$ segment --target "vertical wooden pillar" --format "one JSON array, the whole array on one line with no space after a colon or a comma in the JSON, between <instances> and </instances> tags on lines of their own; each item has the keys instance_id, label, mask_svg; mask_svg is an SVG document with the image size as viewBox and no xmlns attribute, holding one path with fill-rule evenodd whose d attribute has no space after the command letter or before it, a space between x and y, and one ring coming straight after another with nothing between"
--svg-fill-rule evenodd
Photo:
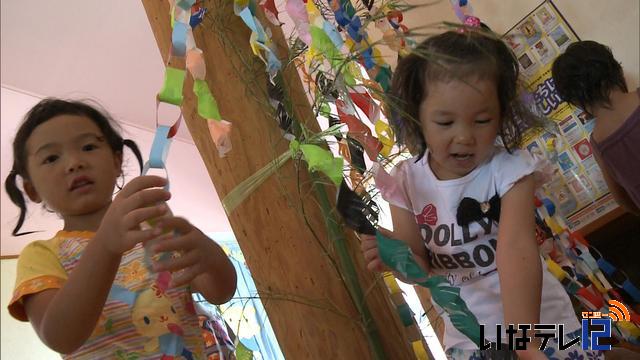
<instances>
[{"instance_id":1,"label":"vertical wooden pillar","mask_svg":"<svg viewBox=\"0 0 640 360\"><path fill-rule=\"evenodd\" d=\"M443 319L433 305L431 301L431 296L430 292L427 288L415 285L414 288L416 292L421 304L434 331L440 342L440 344L444 346L444 335L445 325Z\"/></svg>"},{"instance_id":2,"label":"vertical wooden pillar","mask_svg":"<svg viewBox=\"0 0 640 360\"><path fill-rule=\"evenodd\" d=\"M309 174L304 170L297 172L291 160L253 193L228 217L253 276L284 355L289 359L371 359L369 347L354 304L340 276L328 258L338 259L328 238L323 218L309 185ZM249 44L250 31L233 12L233 2L228 0L204 1L209 13L203 23L193 31L197 45L203 50L207 67L207 81L219 105L222 117L233 123L232 141L234 150L225 158L219 158L208 131L206 121L198 116L190 78L185 83L183 111L187 125L205 163L218 195L222 199L239 183L288 150L288 141L284 140L276 122L264 109L267 103L265 66L251 52ZM387 359L413 359L414 355L403 332L399 318L392 306L383 281L374 282L374 276L365 270L356 239L349 233L347 240L358 271L358 277L378 329ZM160 51L166 63L170 46L171 32L168 1L142 0ZM296 114L310 129L318 128L295 68L289 67L285 72L287 92L296 108ZM280 29L273 26L274 39L284 54L286 43ZM174 189L174 195L179 197L179 189ZM305 220L301 206L304 202ZM303 184L299 194L298 183Z\"/></svg>"}]
</instances>

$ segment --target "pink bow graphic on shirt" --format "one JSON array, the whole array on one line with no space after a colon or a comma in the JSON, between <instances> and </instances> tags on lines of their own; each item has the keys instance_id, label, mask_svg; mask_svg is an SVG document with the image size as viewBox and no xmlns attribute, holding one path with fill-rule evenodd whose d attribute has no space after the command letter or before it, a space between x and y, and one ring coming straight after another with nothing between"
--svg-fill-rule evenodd
<instances>
[{"instance_id":1,"label":"pink bow graphic on shirt","mask_svg":"<svg viewBox=\"0 0 640 360\"><path fill-rule=\"evenodd\" d=\"M421 213L422 214L416 215L416 217L418 224L427 224L432 226L436 224L437 222L437 212L436 207L432 204L427 204L423 209Z\"/></svg>"}]
</instances>

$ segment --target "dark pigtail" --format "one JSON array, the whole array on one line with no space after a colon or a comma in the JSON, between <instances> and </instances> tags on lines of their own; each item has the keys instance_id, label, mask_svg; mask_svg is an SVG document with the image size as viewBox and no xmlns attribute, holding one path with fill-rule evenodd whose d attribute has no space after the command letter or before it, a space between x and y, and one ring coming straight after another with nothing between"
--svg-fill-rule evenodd
<instances>
[{"instance_id":1,"label":"dark pigtail","mask_svg":"<svg viewBox=\"0 0 640 360\"><path fill-rule=\"evenodd\" d=\"M5 181L5 189L9 197L14 204L20 208L20 213L19 218L15 227L12 232L12 236L18 236L25 235L33 233L33 231L29 232L18 233L23 224L26 217L27 208L26 207L26 203L23 195L16 183L18 173L12 169L9 174Z\"/></svg>"},{"instance_id":2,"label":"dark pigtail","mask_svg":"<svg viewBox=\"0 0 640 360\"><path fill-rule=\"evenodd\" d=\"M140 151L139 148L136 143L132 140L128 139L124 139L123 141L123 145L129 147L135 156L138 161L138 162L141 174L142 173L143 167L143 159Z\"/></svg>"}]
</instances>

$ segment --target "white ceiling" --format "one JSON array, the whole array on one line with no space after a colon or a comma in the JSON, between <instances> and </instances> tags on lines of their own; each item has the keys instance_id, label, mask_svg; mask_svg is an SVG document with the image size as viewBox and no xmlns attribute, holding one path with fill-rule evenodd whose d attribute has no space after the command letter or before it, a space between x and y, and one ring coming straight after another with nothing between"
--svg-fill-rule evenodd
<instances>
[{"instance_id":1,"label":"white ceiling","mask_svg":"<svg viewBox=\"0 0 640 360\"><path fill-rule=\"evenodd\" d=\"M11 142L16 129L25 112L41 98L47 96L95 99L123 125L124 134L136 140L145 158L149 151L155 127L155 97L162 84L164 73L164 66L141 1L123 0L102 1L92 0L67 0L63 1L33 0L28 2L13 0L1 0L1 17L2 149L2 181L11 169ZM176 215L184 216L206 233L227 232L232 231L222 206L186 126L181 127L167 159L167 165L171 178L173 197L169 204ZM30 204L28 217L24 230L41 230L35 234L16 238L9 235L17 217L17 209L2 190L1 255L15 255L30 241L49 237L62 225L55 215L44 212L35 204ZM128 173L128 180L137 173L135 168Z\"/></svg>"},{"instance_id":2,"label":"white ceiling","mask_svg":"<svg viewBox=\"0 0 640 360\"><path fill-rule=\"evenodd\" d=\"M40 96L73 97L90 98L97 100L119 121L151 129L155 128L155 96L163 82L164 65L141 2L129 0L114 0L110 1L66 0L62 2L43 0L20 1L16 0L2 0L1 5L1 81L4 86ZM181 139L192 142L186 126L182 126L177 136Z\"/></svg>"}]
</instances>

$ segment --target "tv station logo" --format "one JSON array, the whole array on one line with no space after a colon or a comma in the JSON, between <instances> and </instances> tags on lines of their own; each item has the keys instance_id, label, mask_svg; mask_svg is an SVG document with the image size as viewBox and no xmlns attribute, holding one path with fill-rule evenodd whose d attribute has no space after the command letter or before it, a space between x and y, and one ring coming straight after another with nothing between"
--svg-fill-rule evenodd
<instances>
[{"instance_id":1,"label":"tv station logo","mask_svg":"<svg viewBox=\"0 0 640 360\"><path fill-rule=\"evenodd\" d=\"M615 300L609 300L609 306L608 313L596 312L597 311L582 312L581 331L581 336L567 339L564 329L564 324L520 324L516 325L510 324L506 326L504 332L507 336L507 344L486 342L484 335L484 325L480 325L480 337L482 341L481 350L486 350L491 348L499 350L525 350L533 338L541 338L540 351L544 350L551 339L557 340L559 350L566 350L581 343L582 350L610 350L615 341L612 335L612 323L620 321L630 321L631 316L625 305ZM496 324L497 339L501 339L503 324Z\"/></svg>"},{"instance_id":2,"label":"tv station logo","mask_svg":"<svg viewBox=\"0 0 640 360\"><path fill-rule=\"evenodd\" d=\"M610 350L613 343L613 339L611 333L612 322L625 321L630 321L630 314L625 305L618 301L614 300L609 300L609 312L605 314L598 312L582 312L582 349L586 350L590 349L595 350Z\"/></svg>"}]
</instances>

